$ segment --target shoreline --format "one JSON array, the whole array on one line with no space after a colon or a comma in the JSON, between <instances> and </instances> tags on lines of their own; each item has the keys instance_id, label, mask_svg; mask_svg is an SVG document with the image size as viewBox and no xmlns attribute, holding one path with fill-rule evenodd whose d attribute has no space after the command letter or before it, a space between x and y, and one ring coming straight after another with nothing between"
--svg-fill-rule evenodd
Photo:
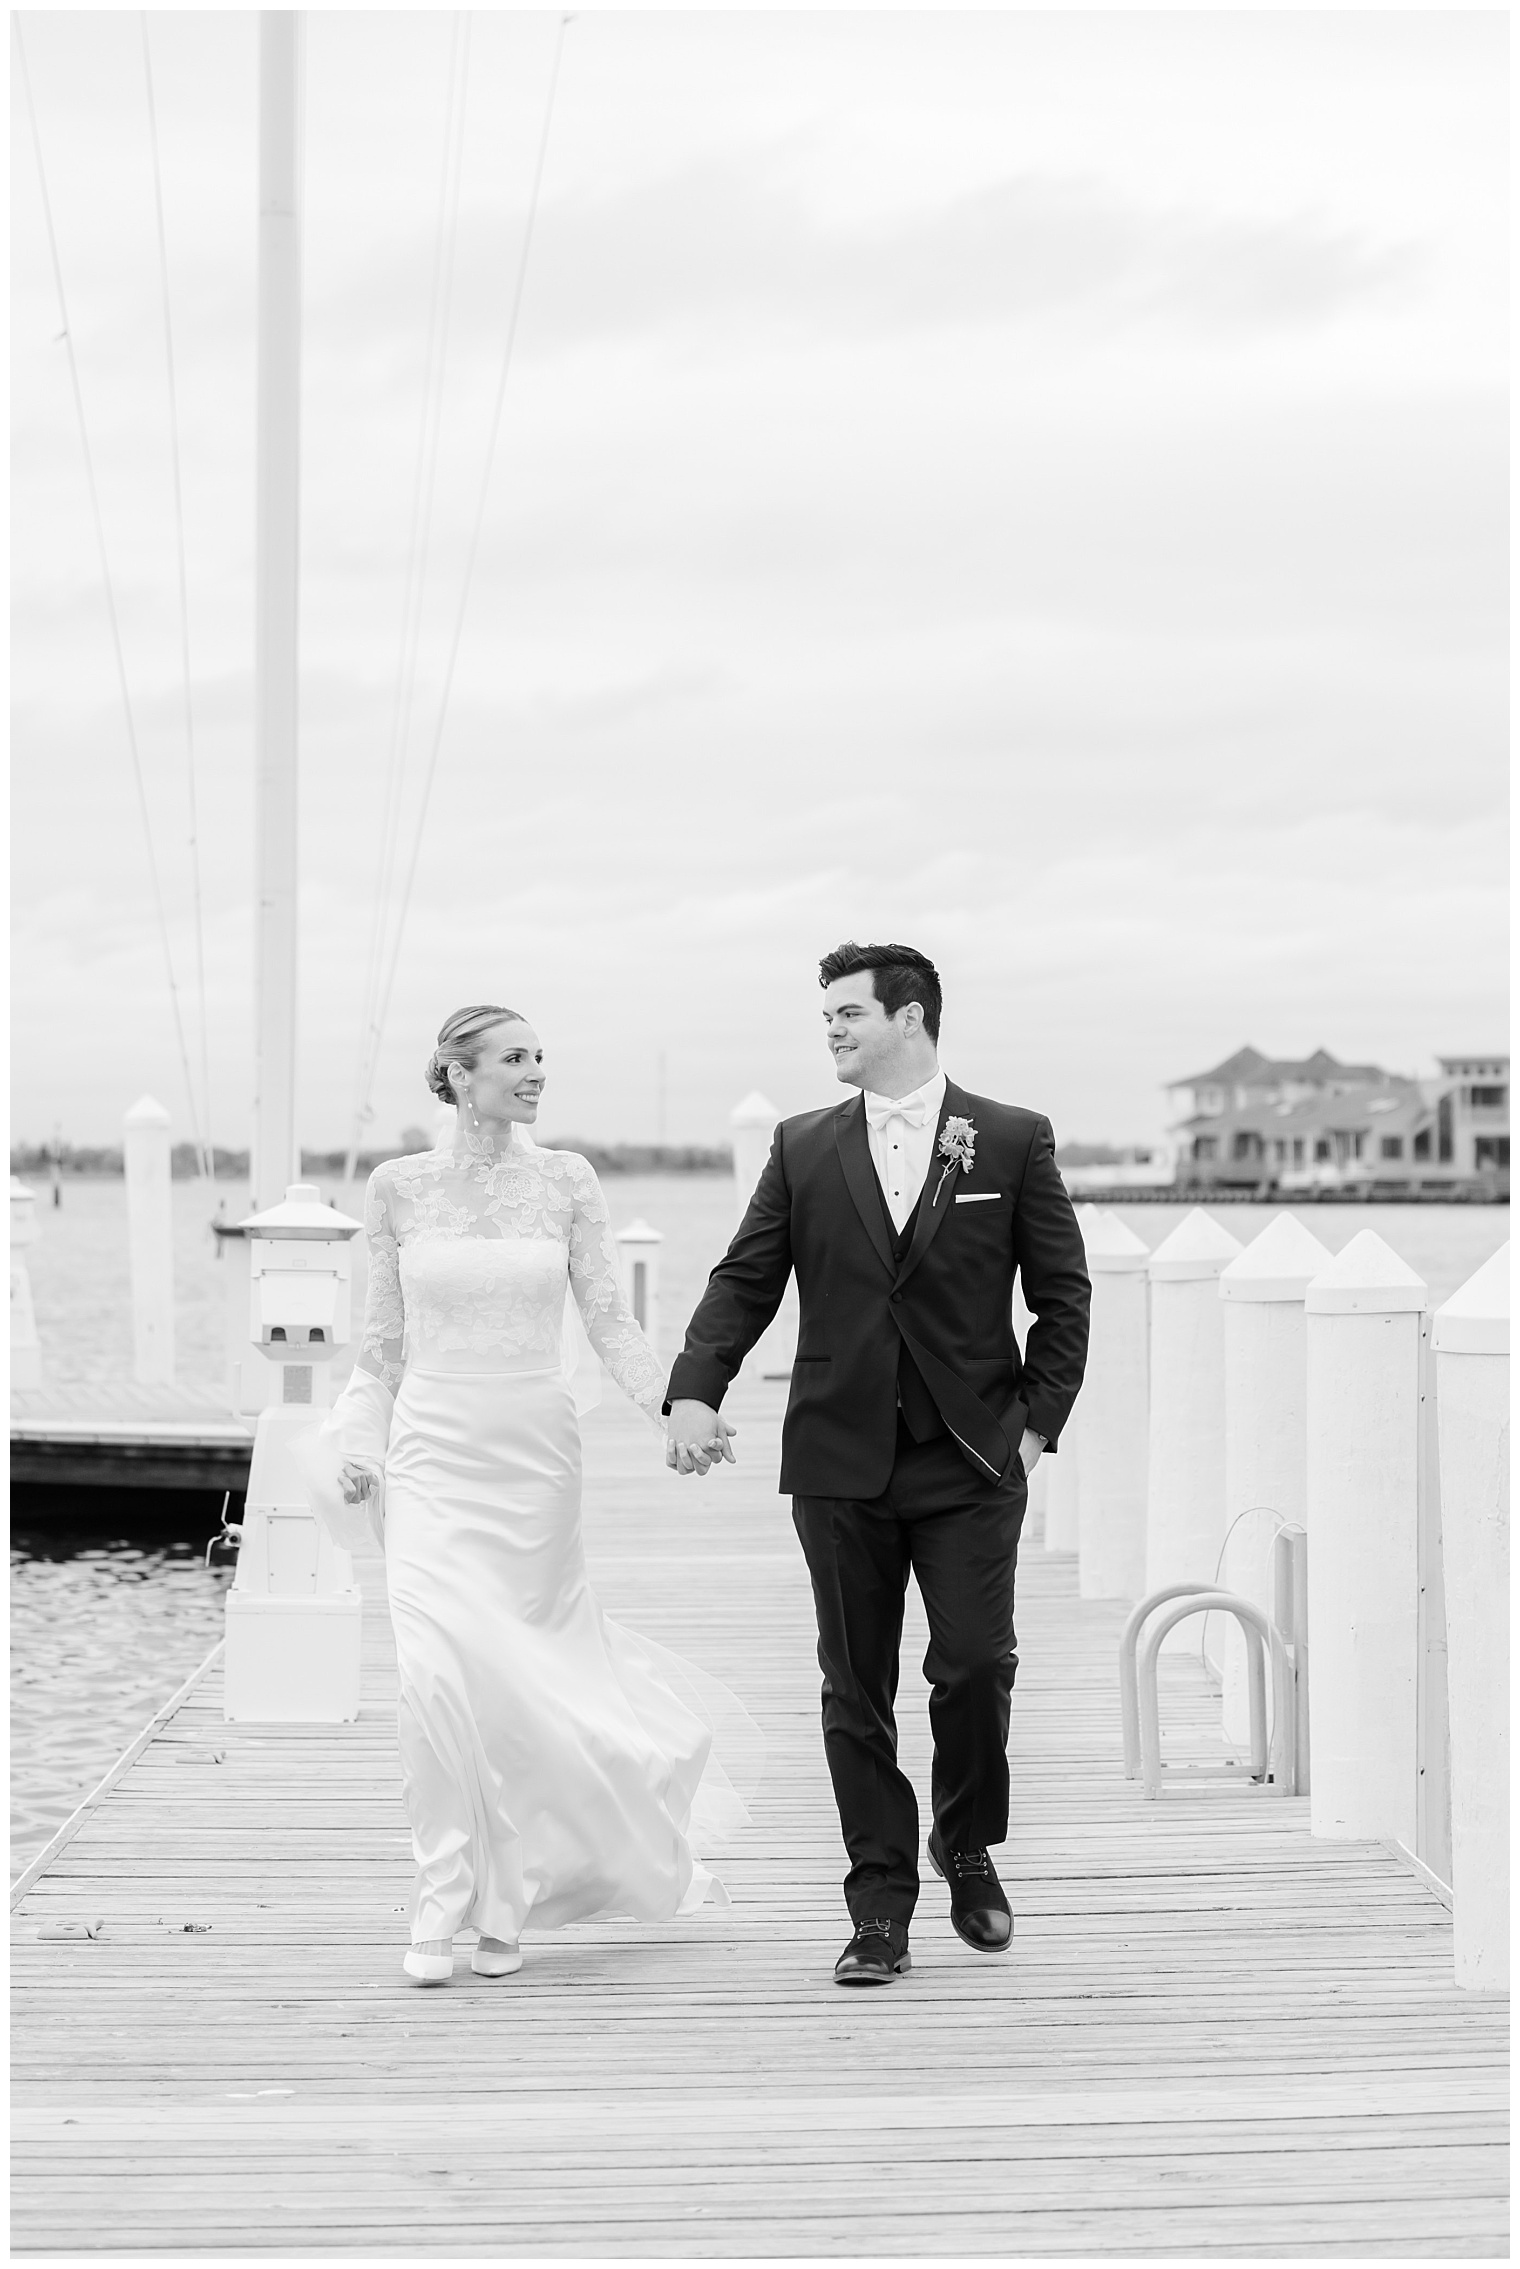
<instances>
[{"instance_id":1,"label":"shoreline","mask_svg":"<svg viewBox=\"0 0 1520 2269\"><path fill-rule=\"evenodd\" d=\"M1287 1191L1274 1187L1217 1187L1174 1185L1089 1185L1068 1192L1074 1203L1094 1203L1108 1206L1155 1203L1206 1207L1237 1204L1294 1206L1321 1205L1404 1205L1463 1207L1508 1207L1509 1191L1489 1191L1478 1188L1417 1191L1370 1187L1342 1187Z\"/></svg>"}]
</instances>

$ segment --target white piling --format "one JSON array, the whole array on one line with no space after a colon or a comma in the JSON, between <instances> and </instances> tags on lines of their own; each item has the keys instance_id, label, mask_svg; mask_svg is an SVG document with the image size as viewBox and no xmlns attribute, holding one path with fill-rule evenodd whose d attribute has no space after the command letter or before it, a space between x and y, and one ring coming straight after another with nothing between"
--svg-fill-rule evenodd
<instances>
[{"instance_id":1,"label":"white piling","mask_svg":"<svg viewBox=\"0 0 1520 2269\"><path fill-rule=\"evenodd\" d=\"M36 1240L35 1199L32 1189L18 1176L10 1177L10 1381L13 1391L35 1390L42 1385L42 1366L29 1273L20 1250Z\"/></svg>"},{"instance_id":2,"label":"white piling","mask_svg":"<svg viewBox=\"0 0 1520 2269\"><path fill-rule=\"evenodd\" d=\"M1419 1642L1418 1554L1421 1318L1428 1302L1425 1283L1371 1230L1360 1232L1306 1289L1306 1472L1312 1833L1330 1839L1395 1839L1413 1853L1417 1838Z\"/></svg>"},{"instance_id":3,"label":"white piling","mask_svg":"<svg viewBox=\"0 0 1520 2269\"><path fill-rule=\"evenodd\" d=\"M1083 1433L1078 1469L1079 1590L1081 1598L1137 1600L1145 1586L1148 1404L1147 1246L1113 1214L1104 1212L1083 1229L1092 1288L1091 1336L1083 1395Z\"/></svg>"},{"instance_id":4,"label":"white piling","mask_svg":"<svg viewBox=\"0 0 1520 2269\"><path fill-rule=\"evenodd\" d=\"M1456 1984L1469 1989L1503 1992L1508 1986L1509 1804L1508 1723L1509 1249L1507 1244L1435 1313L1433 1324L1437 1387L1451 1750L1451 1849Z\"/></svg>"},{"instance_id":5,"label":"white piling","mask_svg":"<svg viewBox=\"0 0 1520 2269\"><path fill-rule=\"evenodd\" d=\"M126 1114L123 1120L125 1173L134 1342L134 1379L140 1384L161 1384L174 1380L175 1356L170 1149L170 1113L146 1094Z\"/></svg>"},{"instance_id":6,"label":"white piling","mask_svg":"<svg viewBox=\"0 0 1520 2269\"><path fill-rule=\"evenodd\" d=\"M1279 1213L1220 1274L1218 1289L1225 1310L1225 1532L1220 1587L1244 1595L1270 1617L1274 1602L1272 1540L1281 1526L1306 1524L1306 1345L1304 1299L1309 1281L1332 1259L1328 1249L1291 1213ZM1243 1743L1249 1735L1249 1703L1244 1642L1233 1619L1215 1616L1206 1623L1206 1647L1216 1664L1223 1657L1224 1727L1229 1740Z\"/></svg>"},{"instance_id":7,"label":"white piling","mask_svg":"<svg viewBox=\"0 0 1520 2269\"><path fill-rule=\"evenodd\" d=\"M1045 1487L1044 1549L1054 1552L1076 1553L1079 1542L1078 1506L1079 1502L1080 1449L1084 1406L1085 1386L1061 1434L1057 1455L1049 1462ZM1077 1205L1074 1210L1087 1254L1094 1225L1106 1217L1091 1201Z\"/></svg>"},{"instance_id":8,"label":"white piling","mask_svg":"<svg viewBox=\"0 0 1520 2269\"><path fill-rule=\"evenodd\" d=\"M1182 1582L1214 1583L1224 1537L1225 1443L1224 1308L1218 1296L1218 1276L1243 1251L1239 1240L1200 1208L1192 1209L1150 1257L1150 1433L1146 1517L1146 1594ZM1162 1639L1162 1651L1195 1652L1199 1642L1198 1624L1176 1624Z\"/></svg>"},{"instance_id":9,"label":"white piling","mask_svg":"<svg viewBox=\"0 0 1520 2269\"><path fill-rule=\"evenodd\" d=\"M660 1305L659 1292L661 1232L640 1218L615 1234L623 1276L623 1288L636 1321L658 1351L660 1343Z\"/></svg>"},{"instance_id":10,"label":"white piling","mask_svg":"<svg viewBox=\"0 0 1520 2269\"><path fill-rule=\"evenodd\" d=\"M735 1175L735 1224L741 1224L767 1159L780 1114L766 1096L757 1089L745 1097L730 1113ZM796 1351L799 1313L795 1283L789 1284L778 1312L745 1359L742 1373L747 1380L789 1380Z\"/></svg>"},{"instance_id":11,"label":"white piling","mask_svg":"<svg viewBox=\"0 0 1520 2269\"><path fill-rule=\"evenodd\" d=\"M769 1153L780 1114L765 1096L756 1089L735 1106L730 1115L734 1156L736 1223L742 1220Z\"/></svg>"}]
</instances>

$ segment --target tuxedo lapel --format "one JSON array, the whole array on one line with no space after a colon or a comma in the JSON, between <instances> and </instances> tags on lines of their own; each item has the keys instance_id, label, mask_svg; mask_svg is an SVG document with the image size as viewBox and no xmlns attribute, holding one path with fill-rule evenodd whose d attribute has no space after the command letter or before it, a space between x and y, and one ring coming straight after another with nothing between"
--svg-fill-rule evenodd
<instances>
[{"instance_id":1,"label":"tuxedo lapel","mask_svg":"<svg viewBox=\"0 0 1520 2269\"><path fill-rule=\"evenodd\" d=\"M849 1192L862 1223L888 1274L895 1274L896 1266L879 1195L879 1184L870 1153L863 1095L835 1115L834 1132L841 1166Z\"/></svg>"},{"instance_id":2,"label":"tuxedo lapel","mask_svg":"<svg viewBox=\"0 0 1520 2269\"><path fill-rule=\"evenodd\" d=\"M939 1141L947 1115L966 1115L964 1108L967 1098L947 1080L928 1171L919 1202L912 1242L895 1279L894 1290L900 1290L918 1266L952 1208L953 1171L949 1181L943 1181L946 1163L939 1155Z\"/></svg>"}]
</instances>

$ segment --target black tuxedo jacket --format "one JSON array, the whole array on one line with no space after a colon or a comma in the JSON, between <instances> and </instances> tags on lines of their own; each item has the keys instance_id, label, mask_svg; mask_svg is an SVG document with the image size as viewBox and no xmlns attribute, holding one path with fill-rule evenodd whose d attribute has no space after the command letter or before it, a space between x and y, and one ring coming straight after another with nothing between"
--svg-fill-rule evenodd
<instances>
[{"instance_id":1,"label":"black tuxedo jacket","mask_svg":"<svg viewBox=\"0 0 1520 2269\"><path fill-rule=\"evenodd\" d=\"M1026 1424L1055 1447L1083 1380L1090 1294L1081 1232L1056 1166L1050 1122L1032 1112L970 1094L948 1081L929 1172L905 1240L895 1239L871 1159L863 1097L782 1122L743 1221L696 1309L669 1381L668 1396L718 1406L745 1357L773 1317L794 1269L800 1295L800 1331L783 1436L780 1490L797 1495L869 1499L885 1490L895 1461L900 1374L905 1411L922 1390L976 1472L990 1483L1010 1472ZM975 1130L974 1164L947 1172L937 1144L947 1115L971 1119ZM1015 1271L1034 1321L1022 1364L1011 1325Z\"/></svg>"}]
</instances>

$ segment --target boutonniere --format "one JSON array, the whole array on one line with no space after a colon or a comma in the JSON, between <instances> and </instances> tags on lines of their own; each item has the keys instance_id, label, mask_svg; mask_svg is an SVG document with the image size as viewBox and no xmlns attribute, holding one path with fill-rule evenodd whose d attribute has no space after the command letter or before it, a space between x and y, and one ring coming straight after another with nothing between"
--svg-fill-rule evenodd
<instances>
[{"instance_id":1,"label":"boutonniere","mask_svg":"<svg viewBox=\"0 0 1520 2269\"><path fill-rule=\"evenodd\" d=\"M937 1147L938 1155L947 1161L931 1203L932 1210L946 1182L958 1166L964 1174L974 1166L976 1133L973 1122L966 1118L950 1116L945 1121Z\"/></svg>"}]
</instances>

